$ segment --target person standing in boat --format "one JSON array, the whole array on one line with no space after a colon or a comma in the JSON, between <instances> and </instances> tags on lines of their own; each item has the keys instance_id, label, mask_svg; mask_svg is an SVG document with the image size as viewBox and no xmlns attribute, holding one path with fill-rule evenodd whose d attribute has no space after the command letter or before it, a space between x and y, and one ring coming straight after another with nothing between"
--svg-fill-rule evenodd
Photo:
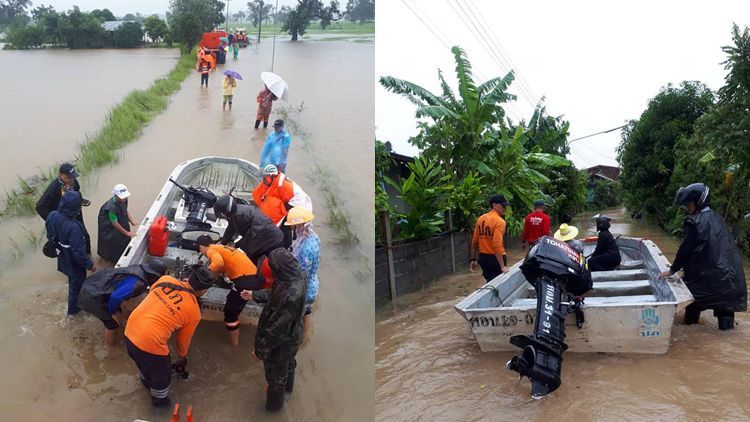
<instances>
[{"instance_id":1,"label":"person standing in boat","mask_svg":"<svg viewBox=\"0 0 750 422\"><path fill-rule=\"evenodd\" d=\"M594 218L596 223L596 228L599 233L596 248L588 260L589 267L590 271L609 271L614 270L620 265L621 257L619 247L615 239L609 230L612 219L605 215L601 215L597 214Z\"/></svg>"},{"instance_id":2,"label":"person standing in boat","mask_svg":"<svg viewBox=\"0 0 750 422\"><path fill-rule=\"evenodd\" d=\"M523 230L521 240L522 249L525 250L526 246L534 243L543 236L550 235L550 217L545 212L545 204L543 200L539 200L534 203L534 211L525 217Z\"/></svg>"},{"instance_id":3,"label":"person standing in boat","mask_svg":"<svg viewBox=\"0 0 750 422\"><path fill-rule=\"evenodd\" d=\"M287 215L289 209L299 206L304 208L311 212L313 211L311 198L306 194L298 184L286 178L285 174L280 172L276 166L272 164L268 164L263 169L263 178L259 184L253 189L253 201L263 213L269 217L273 223L280 227L284 235L284 247L290 247L292 243L292 237L291 228L283 224Z\"/></svg>"},{"instance_id":4,"label":"person standing in boat","mask_svg":"<svg viewBox=\"0 0 750 422\"><path fill-rule=\"evenodd\" d=\"M289 149L291 142L291 135L284 129L284 120L278 119L273 124L274 131L270 133L266 139L262 148L260 159L260 167L263 168L272 163L282 173L286 173L286 168Z\"/></svg>"},{"instance_id":5,"label":"person standing in boat","mask_svg":"<svg viewBox=\"0 0 750 422\"><path fill-rule=\"evenodd\" d=\"M723 218L709 207L710 191L704 183L695 183L678 189L675 198L675 204L686 207L688 214L684 222L684 238L679 248L675 259L669 270L661 273L660 277L668 277L683 269L683 280L696 300L685 309L685 324L698 324L702 311L712 309L720 330L734 329L734 313L747 311L747 287L741 257L735 241L729 231Z\"/></svg>"},{"instance_id":6,"label":"person standing in boat","mask_svg":"<svg viewBox=\"0 0 750 422\"><path fill-rule=\"evenodd\" d=\"M268 87L264 85L264 89L259 92L256 98L258 105L258 110L256 116L255 129L258 129L261 121L263 122L263 129L267 128L268 124L268 120L270 116L272 109L272 105L273 101L277 100L278 98Z\"/></svg>"},{"instance_id":7,"label":"person standing in boat","mask_svg":"<svg viewBox=\"0 0 750 422\"><path fill-rule=\"evenodd\" d=\"M247 302L240 294L245 290L254 291L262 288L264 280L251 260L240 250L223 245L214 244L209 235L200 235L196 241L199 247L199 251L209 259L209 269L216 276L224 274L232 282L232 286L229 290L224 307L224 317L225 325L229 335L230 344L234 347L239 347L239 331L240 325L239 316Z\"/></svg>"},{"instance_id":8,"label":"person standing in boat","mask_svg":"<svg viewBox=\"0 0 750 422\"><path fill-rule=\"evenodd\" d=\"M257 266L261 257L277 247L284 246L284 236L280 228L273 223L257 206L250 204L238 204L236 199L228 194L217 199L213 207L216 216L227 220L229 224L219 243L225 245L233 242L236 236L243 236L236 246L242 249L248 256L253 263Z\"/></svg>"},{"instance_id":9,"label":"person standing in boat","mask_svg":"<svg viewBox=\"0 0 750 422\"><path fill-rule=\"evenodd\" d=\"M35 207L36 211L45 222L52 211L57 210L63 196L68 192L80 192L80 185L76 178L80 175L71 163L64 163L60 166L58 177L50 182L47 188L37 202ZM81 212L75 217L81 224L83 228L86 241L86 251L89 255L91 251L90 237L87 230ZM90 201L81 197L81 202L82 206L86 207L90 205Z\"/></svg>"},{"instance_id":10,"label":"person standing in boat","mask_svg":"<svg viewBox=\"0 0 750 422\"><path fill-rule=\"evenodd\" d=\"M119 184L114 186L112 195L100 208L98 219L98 227L99 225L97 251L99 256L103 259L113 263L117 262L129 243L131 239L136 234L131 230L131 226L137 225L128 210L128 199L131 194L125 185Z\"/></svg>"},{"instance_id":11,"label":"person standing in boat","mask_svg":"<svg viewBox=\"0 0 750 422\"><path fill-rule=\"evenodd\" d=\"M479 217L476 223L472 243L472 252L469 270L473 273L477 272L477 263L482 269L482 273L486 281L490 281L502 273L509 271L504 243L504 237L506 230L506 223L503 218L506 207L511 205L503 195L494 195L489 200L490 211Z\"/></svg>"},{"instance_id":12,"label":"person standing in boat","mask_svg":"<svg viewBox=\"0 0 750 422\"><path fill-rule=\"evenodd\" d=\"M151 400L154 407L163 408L172 404L169 396L172 373L170 351L167 343L174 332L178 331L176 345L179 358L175 365L184 368L187 364L187 358L191 339L201 319L201 313L198 298L202 296L213 283L215 279L210 270L200 265L193 265L187 279L179 280L171 276L163 276L152 285L146 298L137 306L128 319L125 331L125 341L128 353L138 368L140 379L144 386L150 390Z\"/></svg>"},{"instance_id":13,"label":"person standing in boat","mask_svg":"<svg viewBox=\"0 0 750 422\"><path fill-rule=\"evenodd\" d=\"M64 195L60 201L59 208L48 214L46 221L47 240L54 240L57 244L57 270L68 277L69 285L67 315L75 315L81 310L78 306L78 297L83 283L86 278L86 270L95 272L96 268L85 248L86 244L85 229L78 218L81 212L81 194L76 191L70 191Z\"/></svg>"},{"instance_id":14,"label":"person standing in boat","mask_svg":"<svg viewBox=\"0 0 750 422\"><path fill-rule=\"evenodd\" d=\"M283 408L285 391L290 394L293 390L296 365L296 355L303 338L303 317L306 306L306 280L298 262L292 254L284 248L276 248L267 257L271 269L276 279L271 289L252 292L251 296L254 301L265 304L259 320L256 332L254 356L263 361L266 380L268 384L266 392L266 409L273 411Z\"/></svg>"},{"instance_id":15,"label":"person standing in boat","mask_svg":"<svg viewBox=\"0 0 750 422\"><path fill-rule=\"evenodd\" d=\"M101 320L105 327L104 336L104 343L110 347L115 344L117 330L122 324L121 304L126 300L137 297L146 292L147 287L152 285L155 281L166 273L167 265L162 258L153 258L148 263L120 268L112 268L104 269L93 274L84 281L79 295L78 304L80 308Z\"/></svg>"}]
</instances>

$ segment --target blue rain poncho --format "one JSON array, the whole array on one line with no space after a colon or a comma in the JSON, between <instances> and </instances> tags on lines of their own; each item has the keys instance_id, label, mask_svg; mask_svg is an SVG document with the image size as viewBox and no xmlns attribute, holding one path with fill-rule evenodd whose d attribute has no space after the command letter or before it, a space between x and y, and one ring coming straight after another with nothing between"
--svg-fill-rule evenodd
<instances>
[{"instance_id":1,"label":"blue rain poncho","mask_svg":"<svg viewBox=\"0 0 750 422\"><path fill-rule=\"evenodd\" d=\"M260 160L260 168L262 169L269 164L273 164L277 166L281 172L285 172L287 162L288 152L291 142L291 136L283 129L278 132L274 131L269 134L262 148Z\"/></svg>"}]
</instances>

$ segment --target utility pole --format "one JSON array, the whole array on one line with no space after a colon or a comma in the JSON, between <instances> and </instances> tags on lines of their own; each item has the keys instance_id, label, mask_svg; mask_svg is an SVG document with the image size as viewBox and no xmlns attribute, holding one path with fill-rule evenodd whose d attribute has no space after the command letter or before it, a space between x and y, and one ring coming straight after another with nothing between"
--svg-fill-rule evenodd
<instances>
[{"instance_id":1,"label":"utility pole","mask_svg":"<svg viewBox=\"0 0 750 422\"><path fill-rule=\"evenodd\" d=\"M258 16L258 41L257 41L259 44L261 37L261 32L263 9L265 5L263 1L261 0L259 1Z\"/></svg>"},{"instance_id":2,"label":"utility pole","mask_svg":"<svg viewBox=\"0 0 750 422\"><path fill-rule=\"evenodd\" d=\"M228 34L229 30L229 0L227 0L226 8L225 25L225 30Z\"/></svg>"},{"instance_id":3,"label":"utility pole","mask_svg":"<svg viewBox=\"0 0 750 422\"><path fill-rule=\"evenodd\" d=\"M276 25L274 25L273 47L272 52L272 58L271 71L273 71L274 64L275 58L275 52L276 32ZM278 13L278 0L276 0L275 11L275 13Z\"/></svg>"}]
</instances>

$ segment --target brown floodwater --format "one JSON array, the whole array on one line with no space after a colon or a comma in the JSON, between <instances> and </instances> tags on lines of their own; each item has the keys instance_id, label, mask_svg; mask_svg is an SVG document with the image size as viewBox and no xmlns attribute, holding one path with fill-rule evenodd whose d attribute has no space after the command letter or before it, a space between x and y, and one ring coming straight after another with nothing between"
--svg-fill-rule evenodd
<instances>
[{"instance_id":1,"label":"brown floodwater","mask_svg":"<svg viewBox=\"0 0 750 422\"><path fill-rule=\"evenodd\" d=\"M76 144L82 142L87 134L93 134L101 125L110 108L131 91L148 87L155 78L165 75L171 70L179 56L178 49L106 49L84 50L48 49L35 51L0 51L0 60L3 64L0 76L3 81L0 109L0 143L4 149L0 161L4 165L0 174L0 192L18 186L17 177L25 178L38 173L35 168L74 158Z\"/></svg>"},{"instance_id":2,"label":"brown floodwater","mask_svg":"<svg viewBox=\"0 0 750 422\"><path fill-rule=\"evenodd\" d=\"M746 313L737 314L738 329L724 332L718 330L715 318L708 312L703 313L700 325L674 327L671 347L665 355L643 355L566 353L562 373L563 383L559 390L542 400L530 400L530 383L526 380L519 382L517 374L505 368L506 362L516 354L507 352L481 352L466 321L452 308L458 301L483 284L482 275L462 274L445 278L423 291L406 296L378 312L376 326L376 419L381 420L533 420L537 421L556 420L749 420L750 410L747 375L750 370L750 319ZM674 258L680 240L671 238L644 221L632 222L623 210L609 210L616 220L611 227L611 233L648 238L656 242L670 261ZM575 224L592 235L596 232L590 213L576 219ZM509 252L509 262L524 258L519 249ZM746 260L744 273L749 274L750 267Z\"/></svg>"},{"instance_id":3,"label":"brown floodwater","mask_svg":"<svg viewBox=\"0 0 750 422\"><path fill-rule=\"evenodd\" d=\"M270 416L263 410L265 381L262 366L251 358L253 327L242 327L240 348L229 348L223 323L201 323L192 342L189 358L190 380L173 382L172 399L184 406L193 405L197 421L270 420L372 420L374 405L373 364L374 301L372 288L373 248L373 186L372 179L374 50L371 44L336 42L282 42L277 43L275 71L285 77L290 87L289 104L305 106L289 115L306 135L306 142L293 133L287 173L314 198L317 231L322 241L321 283L312 332L299 353L296 390L282 412ZM46 258L24 238L22 226L31 232L41 230L40 219L30 218L0 222L0 263L3 273L0 282L0 361L6 363L0 382L0 420L92 421L145 419L166 421L165 412L154 411L122 344L108 351L101 344L101 323L90 316L65 319L67 279L55 271L55 262ZM253 130L256 109L255 96L262 87L258 73L270 69L271 43L241 51L237 63L230 59L224 69L233 68L246 77L235 90L234 109L223 113L219 72L211 75L208 89L200 89L198 75L191 75L175 95L169 108L146 128L140 140L122 149L118 164L82 178L84 195L92 200L92 207L84 210L87 227L95 234L98 206L109 197L113 184L124 183L131 189L130 209L135 219L141 219L175 165L187 159L209 155L234 156L257 161L267 130ZM335 192L340 208L351 216L349 228L359 236L359 244L339 244L340 233L330 224L328 207L321 191L318 164L329 175L324 182ZM25 255L13 263L12 250L4 240L11 236ZM283 102L277 102L271 117L278 118Z\"/></svg>"}]
</instances>

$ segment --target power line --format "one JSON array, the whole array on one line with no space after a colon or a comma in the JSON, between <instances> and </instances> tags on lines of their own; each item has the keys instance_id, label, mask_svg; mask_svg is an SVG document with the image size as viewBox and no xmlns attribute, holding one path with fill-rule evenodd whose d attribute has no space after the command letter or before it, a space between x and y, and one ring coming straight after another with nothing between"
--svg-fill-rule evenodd
<instances>
[{"instance_id":1,"label":"power line","mask_svg":"<svg viewBox=\"0 0 750 422\"><path fill-rule=\"evenodd\" d=\"M479 12L478 6L474 5L473 1L469 0L476 10L479 18L478 20L481 27L482 25L490 35L491 40L493 44L510 65L516 72L518 77L519 83L525 86L527 91L531 93L533 98L542 98L537 96L534 91L522 75L519 68L515 64L508 53L504 49L495 34L495 33L486 29L489 25L486 21L483 14Z\"/></svg>"},{"instance_id":2,"label":"power line","mask_svg":"<svg viewBox=\"0 0 750 422\"><path fill-rule=\"evenodd\" d=\"M618 129L620 129L625 127L628 125L623 125L614 128L602 131L588 135L581 137L568 141L569 146L572 142L573 142L595 136L600 134L609 133Z\"/></svg>"}]
</instances>

